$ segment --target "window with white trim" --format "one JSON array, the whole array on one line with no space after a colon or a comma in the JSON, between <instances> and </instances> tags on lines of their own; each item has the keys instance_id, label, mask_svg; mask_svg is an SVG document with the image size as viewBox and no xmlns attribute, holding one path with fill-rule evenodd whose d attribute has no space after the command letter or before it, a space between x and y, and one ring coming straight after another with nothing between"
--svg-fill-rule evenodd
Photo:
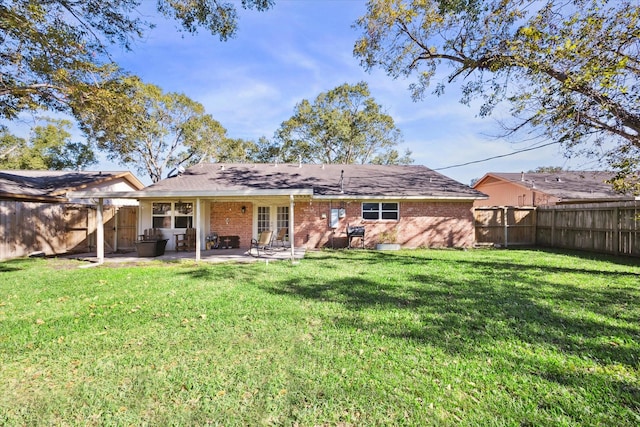
<instances>
[{"instance_id":1,"label":"window with white trim","mask_svg":"<svg viewBox=\"0 0 640 427\"><path fill-rule=\"evenodd\" d=\"M395 202L364 202L362 205L362 218L365 220L399 220L399 203Z\"/></svg>"},{"instance_id":2,"label":"window with white trim","mask_svg":"<svg viewBox=\"0 0 640 427\"><path fill-rule=\"evenodd\" d=\"M154 202L152 205L152 220L153 228L193 228L193 203L189 202Z\"/></svg>"}]
</instances>

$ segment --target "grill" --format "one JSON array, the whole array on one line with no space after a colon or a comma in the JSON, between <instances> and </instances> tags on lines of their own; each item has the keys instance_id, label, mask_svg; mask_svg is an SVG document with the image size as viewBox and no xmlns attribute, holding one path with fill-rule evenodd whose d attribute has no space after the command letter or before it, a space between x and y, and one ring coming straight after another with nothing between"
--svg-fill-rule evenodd
<instances>
[{"instance_id":1,"label":"grill","mask_svg":"<svg viewBox=\"0 0 640 427\"><path fill-rule=\"evenodd\" d=\"M352 239L361 239L361 246L364 250L365 226L353 226L353 227L348 225L347 228L348 247L352 249Z\"/></svg>"}]
</instances>

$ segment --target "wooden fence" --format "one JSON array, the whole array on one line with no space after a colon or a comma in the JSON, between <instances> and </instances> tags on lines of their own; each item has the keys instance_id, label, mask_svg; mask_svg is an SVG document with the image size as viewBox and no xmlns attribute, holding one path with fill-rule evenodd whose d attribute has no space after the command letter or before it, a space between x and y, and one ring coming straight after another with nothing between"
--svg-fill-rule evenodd
<instances>
[{"instance_id":1,"label":"wooden fence","mask_svg":"<svg viewBox=\"0 0 640 427\"><path fill-rule=\"evenodd\" d=\"M528 208L524 207L477 207L474 209L475 229L475 240L477 245L497 245L505 247L517 245L535 245L536 241L536 209L533 207Z\"/></svg>"},{"instance_id":2,"label":"wooden fence","mask_svg":"<svg viewBox=\"0 0 640 427\"><path fill-rule=\"evenodd\" d=\"M537 208L529 207L478 207L474 209L476 241L477 245L498 245L507 247L517 245L533 245L560 248L574 249L619 255L640 256L640 201L627 202L542 206Z\"/></svg>"},{"instance_id":3,"label":"wooden fence","mask_svg":"<svg viewBox=\"0 0 640 427\"><path fill-rule=\"evenodd\" d=\"M94 207L85 205L56 203L25 202L9 200L0 200L0 259L7 259L30 255L36 251L48 255L91 252L96 251L96 212ZM103 218L105 225L105 242L106 250L112 252L116 250L133 250L136 237L136 228L137 208L105 206L103 213Z\"/></svg>"}]
</instances>

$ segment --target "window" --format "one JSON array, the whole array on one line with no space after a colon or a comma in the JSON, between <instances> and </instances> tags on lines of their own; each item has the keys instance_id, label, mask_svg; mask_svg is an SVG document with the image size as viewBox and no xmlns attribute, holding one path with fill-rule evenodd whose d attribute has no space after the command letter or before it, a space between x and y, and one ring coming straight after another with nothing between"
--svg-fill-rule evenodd
<instances>
[{"instance_id":1,"label":"window","mask_svg":"<svg viewBox=\"0 0 640 427\"><path fill-rule=\"evenodd\" d=\"M391 203L386 202L382 203L376 203L369 202L365 203L362 203L362 218L365 220L399 220L399 204L395 202Z\"/></svg>"},{"instance_id":2,"label":"window","mask_svg":"<svg viewBox=\"0 0 640 427\"><path fill-rule=\"evenodd\" d=\"M152 206L152 218L153 228L193 228L193 203L187 202L154 202Z\"/></svg>"},{"instance_id":3,"label":"window","mask_svg":"<svg viewBox=\"0 0 640 427\"><path fill-rule=\"evenodd\" d=\"M174 228L192 228L193 224L193 204L191 203L179 202L175 203L174 216Z\"/></svg>"}]
</instances>

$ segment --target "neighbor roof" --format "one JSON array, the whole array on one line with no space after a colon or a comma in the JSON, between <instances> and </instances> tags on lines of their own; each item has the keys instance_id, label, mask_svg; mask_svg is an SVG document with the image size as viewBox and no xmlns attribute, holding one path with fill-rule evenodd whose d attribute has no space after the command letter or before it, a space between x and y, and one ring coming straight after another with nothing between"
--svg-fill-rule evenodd
<instances>
[{"instance_id":1,"label":"neighbor roof","mask_svg":"<svg viewBox=\"0 0 640 427\"><path fill-rule=\"evenodd\" d=\"M0 198L5 198L38 201L66 201L66 193L70 191L78 191L87 188L88 186L107 182L122 178L129 182L136 189L141 189L145 186L128 171L52 171L30 170L1 170L0 175Z\"/></svg>"},{"instance_id":2,"label":"neighbor roof","mask_svg":"<svg viewBox=\"0 0 640 427\"><path fill-rule=\"evenodd\" d=\"M498 179L510 182L517 185L556 197L561 200L592 199L599 199L622 198L621 194L614 191L611 184L604 182L614 177L612 172L594 171L562 171L550 173L500 173L492 172L488 173L475 183L472 187L477 188L480 184L492 177Z\"/></svg>"},{"instance_id":3,"label":"neighbor roof","mask_svg":"<svg viewBox=\"0 0 640 427\"><path fill-rule=\"evenodd\" d=\"M423 166L352 165L282 164L242 164L206 163L190 167L180 175L165 179L146 188L141 193L146 196L187 193L191 195L260 194L282 194L286 192L311 195L315 198L364 198L379 197L453 199L468 199L487 198L484 194L465 185Z\"/></svg>"}]
</instances>

